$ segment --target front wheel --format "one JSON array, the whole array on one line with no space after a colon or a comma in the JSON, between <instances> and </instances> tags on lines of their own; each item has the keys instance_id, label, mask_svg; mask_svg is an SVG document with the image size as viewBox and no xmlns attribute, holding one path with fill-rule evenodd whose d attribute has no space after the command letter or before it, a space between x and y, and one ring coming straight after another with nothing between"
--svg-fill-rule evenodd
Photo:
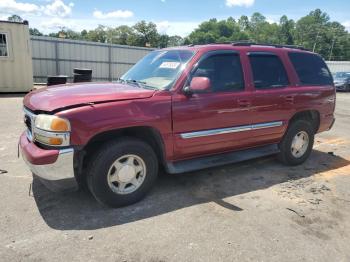
<instances>
[{"instance_id":1,"label":"front wheel","mask_svg":"<svg viewBox=\"0 0 350 262\"><path fill-rule=\"evenodd\" d=\"M154 183L158 173L158 163L156 155L151 147L139 139L125 138L118 141L106 143L94 156L88 168L88 185L91 192L98 201L110 207L119 207L132 204L142 199L148 192Z\"/></svg>"},{"instance_id":2,"label":"front wheel","mask_svg":"<svg viewBox=\"0 0 350 262\"><path fill-rule=\"evenodd\" d=\"M284 137L279 145L280 151L278 155L278 159L285 164L290 165L297 165L301 164L306 161L310 154L311 153L314 141L314 129L311 124L307 121L303 120L297 120L291 123Z\"/></svg>"}]
</instances>

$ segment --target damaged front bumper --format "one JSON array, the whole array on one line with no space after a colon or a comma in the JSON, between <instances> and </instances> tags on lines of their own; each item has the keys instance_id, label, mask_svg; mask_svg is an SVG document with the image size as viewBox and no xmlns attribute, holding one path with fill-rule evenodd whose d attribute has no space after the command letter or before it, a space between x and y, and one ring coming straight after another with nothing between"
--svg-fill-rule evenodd
<instances>
[{"instance_id":1,"label":"damaged front bumper","mask_svg":"<svg viewBox=\"0 0 350 262\"><path fill-rule=\"evenodd\" d=\"M23 159L30 169L34 176L38 177L46 187L55 192L70 191L78 190L78 185L74 173L74 149L72 148L59 149L48 150L40 148L32 142L30 142L24 132L20 137L19 148Z\"/></svg>"}]
</instances>

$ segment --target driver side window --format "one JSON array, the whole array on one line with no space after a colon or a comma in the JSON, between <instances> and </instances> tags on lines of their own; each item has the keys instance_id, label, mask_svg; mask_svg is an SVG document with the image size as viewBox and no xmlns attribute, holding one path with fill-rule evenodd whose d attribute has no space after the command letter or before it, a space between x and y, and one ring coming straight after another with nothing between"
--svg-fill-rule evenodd
<instances>
[{"instance_id":1,"label":"driver side window","mask_svg":"<svg viewBox=\"0 0 350 262\"><path fill-rule=\"evenodd\" d=\"M210 79L212 92L222 92L239 91L244 90L244 83L242 69L240 59L238 54L232 53L224 53L222 54L218 54L212 55L206 58L200 62L194 73L191 77L206 77Z\"/></svg>"}]
</instances>

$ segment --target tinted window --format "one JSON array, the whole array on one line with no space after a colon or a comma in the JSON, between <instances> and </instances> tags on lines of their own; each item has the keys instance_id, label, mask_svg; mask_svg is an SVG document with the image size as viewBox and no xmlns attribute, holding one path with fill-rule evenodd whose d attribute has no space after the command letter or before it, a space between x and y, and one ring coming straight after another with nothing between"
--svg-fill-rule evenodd
<instances>
[{"instance_id":1,"label":"tinted window","mask_svg":"<svg viewBox=\"0 0 350 262\"><path fill-rule=\"evenodd\" d=\"M253 74L254 84L256 89L265 89L285 87L289 84L288 78L286 72L282 63L278 57L274 55L262 54L250 54L250 61Z\"/></svg>"},{"instance_id":2,"label":"tinted window","mask_svg":"<svg viewBox=\"0 0 350 262\"><path fill-rule=\"evenodd\" d=\"M198 66L193 76L194 77L208 77L211 82L213 92L235 91L244 90L244 84L242 70L240 60L238 54L217 54L209 57L201 61Z\"/></svg>"},{"instance_id":3,"label":"tinted window","mask_svg":"<svg viewBox=\"0 0 350 262\"><path fill-rule=\"evenodd\" d=\"M314 54L302 53L289 53L289 57L296 71L299 78L301 84L306 85L333 85L333 80L329 70L327 66L323 60L320 56Z\"/></svg>"}]
</instances>

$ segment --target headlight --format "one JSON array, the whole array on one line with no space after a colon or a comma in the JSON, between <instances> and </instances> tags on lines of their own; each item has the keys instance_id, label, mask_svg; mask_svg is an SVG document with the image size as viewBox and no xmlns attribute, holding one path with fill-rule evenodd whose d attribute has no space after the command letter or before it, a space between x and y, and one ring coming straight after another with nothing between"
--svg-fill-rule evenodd
<instances>
[{"instance_id":1,"label":"headlight","mask_svg":"<svg viewBox=\"0 0 350 262\"><path fill-rule=\"evenodd\" d=\"M60 146L68 146L70 142L70 124L68 120L52 115L39 114L35 117L33 134L35 140L39 142L47 145Z\"/></svg>"},{"instance_id":2,"label":"headlight","mask_svg":"<svg viewBox=\"0 0 350 262\"><path fill-rule=\"evenodd\" d=\"M69 132L70 130L70 124L68 120L52 115L48 115L40 114L35 119L35 127L39 128L40 129L48 131L61 132Z\"/></svg>"}]
</instances>

